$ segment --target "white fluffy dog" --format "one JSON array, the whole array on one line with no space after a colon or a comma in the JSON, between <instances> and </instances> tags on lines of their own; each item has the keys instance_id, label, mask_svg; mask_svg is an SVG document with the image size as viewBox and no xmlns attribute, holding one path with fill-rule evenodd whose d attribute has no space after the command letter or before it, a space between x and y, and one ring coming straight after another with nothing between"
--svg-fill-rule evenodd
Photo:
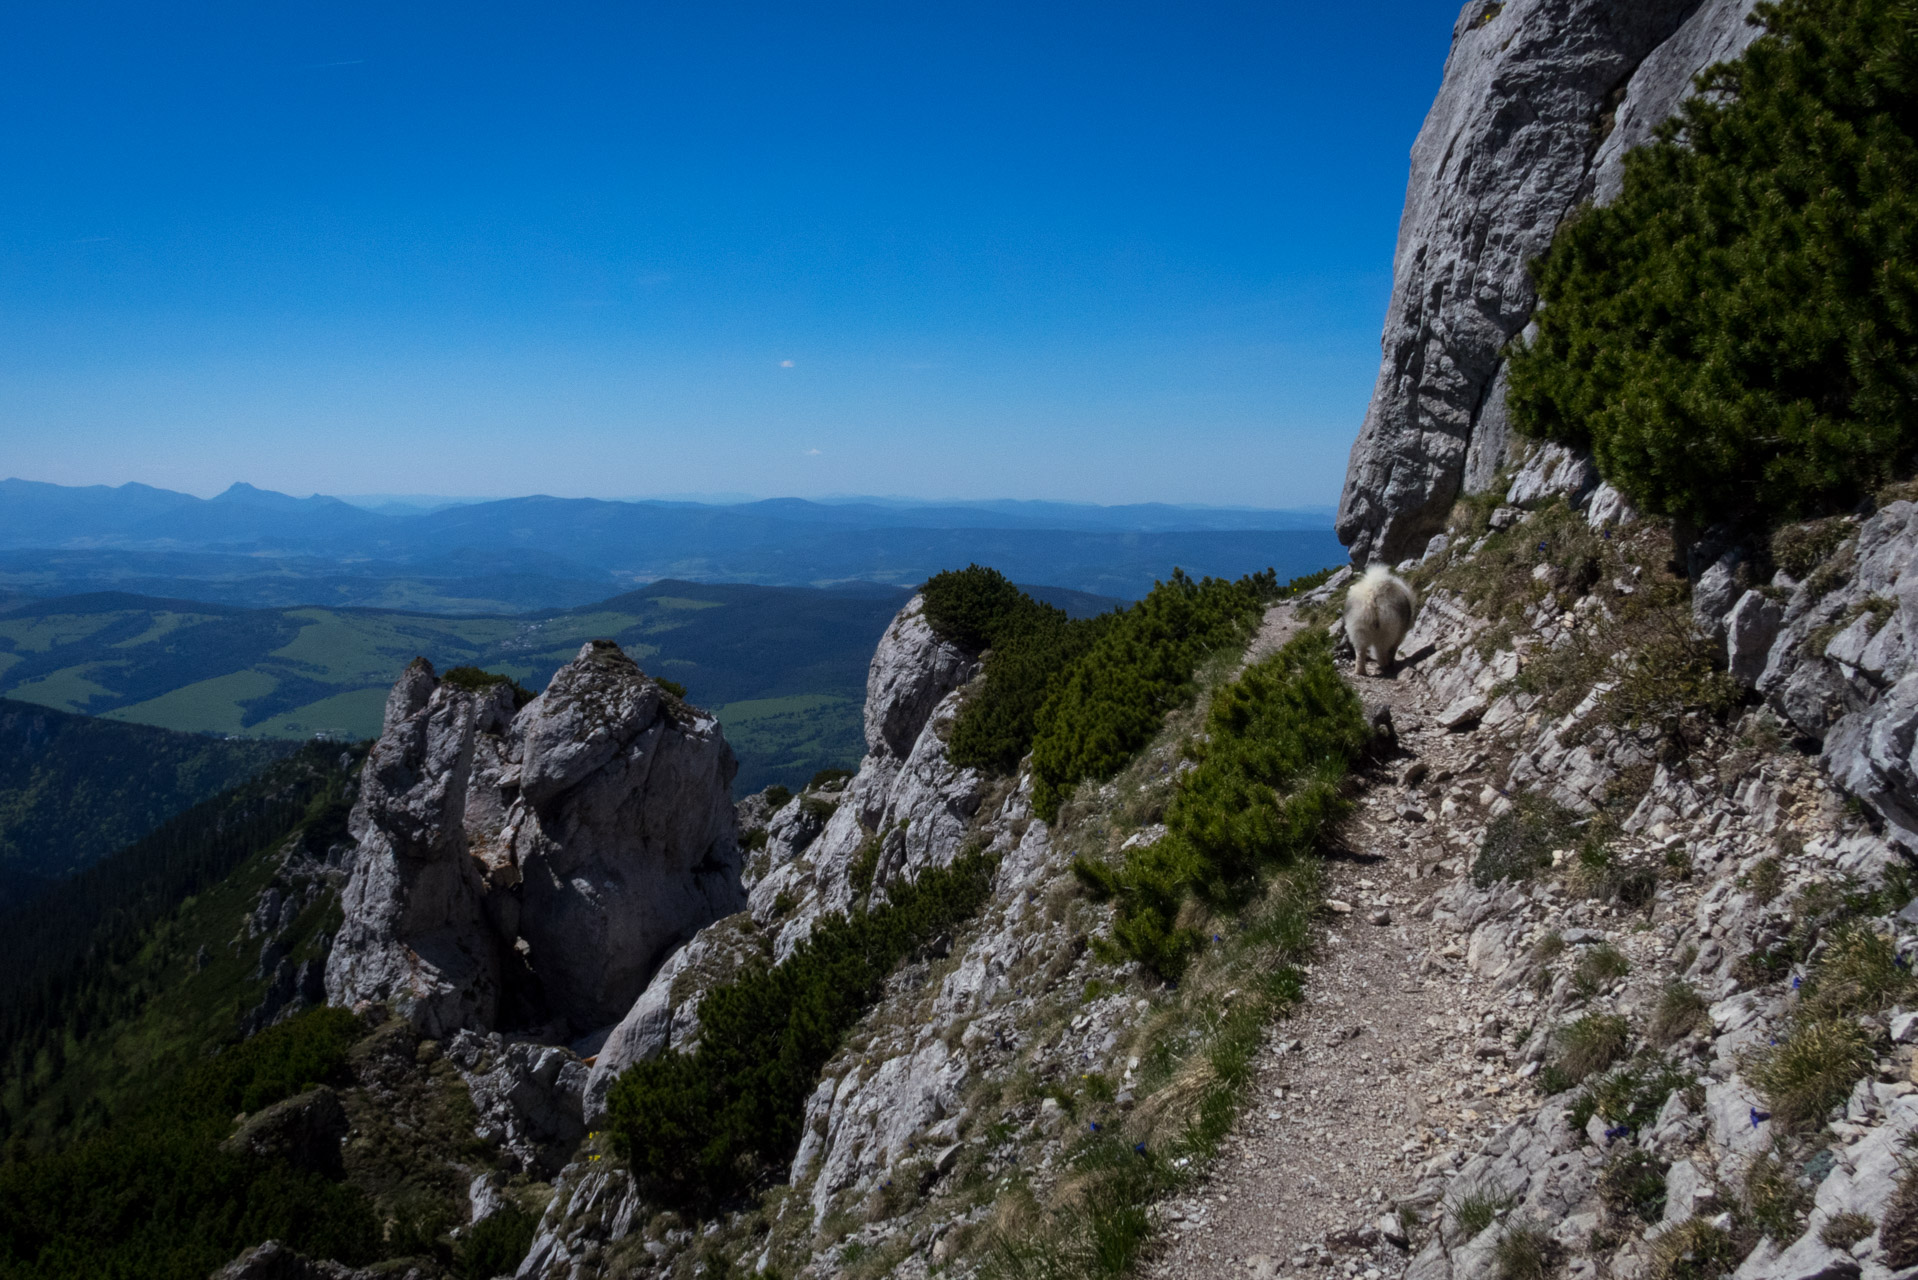
<instances>
[{"instance_id":1,"label":"white fluffy dog","mask_svg":"<svg viewBox=\"0 0 1918 1280\"><path fill-rule=\"evenodd\" d=\"M1384 567L1376 565L1367 569L1358 582L1349 589L1344 609L1344 626L1355 653L1357 674L1363 674L1368 650L1375 655L1381 676L1395 663L1396 650L1411 626L1416 606L1416 596L1410 585Z\"/></svg>"}]
</instances>

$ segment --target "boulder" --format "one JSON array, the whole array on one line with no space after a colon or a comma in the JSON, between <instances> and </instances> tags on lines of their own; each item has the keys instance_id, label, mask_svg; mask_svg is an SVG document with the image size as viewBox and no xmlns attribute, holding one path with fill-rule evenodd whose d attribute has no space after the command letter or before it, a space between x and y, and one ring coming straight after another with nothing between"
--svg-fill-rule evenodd
<instances>
[{"instance_id":1,"label":"boulder","mask_svg":"<svg viewBox=\"0 0 1918 1280\"><path fill-rule=\"evenodd\" d=\"M270 1160L283 1160L297 1167L337 1178L342 1172L341 1145L349 1129L348 1117L338 1096L331 1088L322 1086L274 1104L245 1119L234 1133L221 1144L224 1151Z\"/></svg>"}]
</instances>

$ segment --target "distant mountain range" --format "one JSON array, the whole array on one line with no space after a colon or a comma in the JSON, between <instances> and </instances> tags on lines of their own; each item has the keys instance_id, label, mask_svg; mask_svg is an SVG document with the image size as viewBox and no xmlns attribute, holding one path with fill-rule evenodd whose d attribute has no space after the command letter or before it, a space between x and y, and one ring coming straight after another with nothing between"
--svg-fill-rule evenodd
<instances>
[{"instance_id":1,"label":"distant mountain range","mask_svg":"<svg viewBox=\"0 0 1918 1280\"><path fill-rule=\"evenodd\" d=\"M909 587L941 569L989 563L1015 579L1126 599L1136 598L1177 565L1196 575L1236 576L1271 566L1285 579L1342 560L1328 511L1256 511L1147 505L1108 507L1013 501L920 505L883 500L831 502L779 499L729 505L527 497L420 509L392 501L374 510L330 497L297 498L239 483L211 500L139 484L73 488L11 478L0 482L0 589L41 596L115 590L258 607L363 606L449 612L501 612L580 605L662 578L791 586L867 583Z\"/></svg>"},{"instance_id":2,"label":"distant mountain range","mask_svg":"<svg viewBox=\"0 0 1918 1280\"><path fill-rule=\"evenodd\" d=\"M578 608L466 616L360 609L252 609L115 593L0 602L0 695L63 711L195 733L298 740L318 734L353 740L377 735L388 689L411 658L424 655L438 666L477 665L512 676L536 691L590 638L614 637L650 672L682 682L693 701L717 713L742 763L736 791L741 796L776 781L798 787L820 768L854 765L864 750L861 714L868 664L879 635L909 594L904 589L864 584L827 590L668 581ZM1032 592L1080 617L1102 612L1120 601L1034 587ZM0 716L0 872L6 868L8 742Z\"/></svg>"}]
</instances>

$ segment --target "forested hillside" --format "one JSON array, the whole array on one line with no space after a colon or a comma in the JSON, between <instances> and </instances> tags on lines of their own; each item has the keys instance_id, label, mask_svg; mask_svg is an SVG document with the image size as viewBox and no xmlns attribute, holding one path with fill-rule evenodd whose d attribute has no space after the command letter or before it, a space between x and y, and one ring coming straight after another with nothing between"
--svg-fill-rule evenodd
<instances>
[{"instance_id":1,"label":"forested hillside","mask_svg":"<svg viewBox=\"0 0 1918 1280\"><path fill-rule=\"evenodd\" d=\"M147 834L163 821L197 803L234 786L293 749L291 742L228 741L70 714L0 698L0 910L34 895L47 882L70 874Z\"/></svg>"},{"instance_id":2,"label":"forested hillside","mask_svg":"<svg viewBox=\"0 0 1918 1280\"><path fill-rule=\"evenodd\" d=\"M235 941L234 927L277 873L274 857L297 832L319 856L342 839L356 753L318 743L300 750L244 783L196 805L27 905L0 916L0 1128L58 1136L79 1116L95 1124L126 1099L140 1097L165 1071L241 1034L243 1014L258 1004L275 967ZM289 936L315 933L330 905L292 924Z\"/></svg>"}]
</instances>

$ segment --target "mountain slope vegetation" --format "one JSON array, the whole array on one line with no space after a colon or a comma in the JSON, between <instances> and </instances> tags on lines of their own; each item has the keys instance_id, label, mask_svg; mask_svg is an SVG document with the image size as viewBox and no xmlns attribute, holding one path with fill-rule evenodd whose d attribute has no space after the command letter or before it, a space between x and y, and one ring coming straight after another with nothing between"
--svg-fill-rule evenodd
<instances>
[{"instance_id":1,"label":"mountain slope vegetation","mask_svg":"<svg viewBox=\"0 0 1918 1280\"><path fill-rule=\"evenodd\" d=\"M291 742L227 741L64 713L0 698L0 908L32 896L48 882L86 867L110 852L139 839L168 818L243 781L293 749Z\"/></svg>"},{"instance_id":2,"label":"mountain slope vegetation","mask_svg":"<svg viewBox=\"0 0 1918 1280\"><path fill-rule=\"evenodd\" d=\"M1530 434L1592 451L1603 473L1648 511L1705 526L1729 519L1762 525L1840 510L1918 463L1918 46L1918 17L1896 0L1789 0L1759 7L1768 31L1740 59L1714 68L1656 142L1628 157L1623 195L1610 206L1588 209L1562 229L1537 271L1541 302L1537 337L1512 354L1513 422Z\"/></svg>"}]
</instances>

